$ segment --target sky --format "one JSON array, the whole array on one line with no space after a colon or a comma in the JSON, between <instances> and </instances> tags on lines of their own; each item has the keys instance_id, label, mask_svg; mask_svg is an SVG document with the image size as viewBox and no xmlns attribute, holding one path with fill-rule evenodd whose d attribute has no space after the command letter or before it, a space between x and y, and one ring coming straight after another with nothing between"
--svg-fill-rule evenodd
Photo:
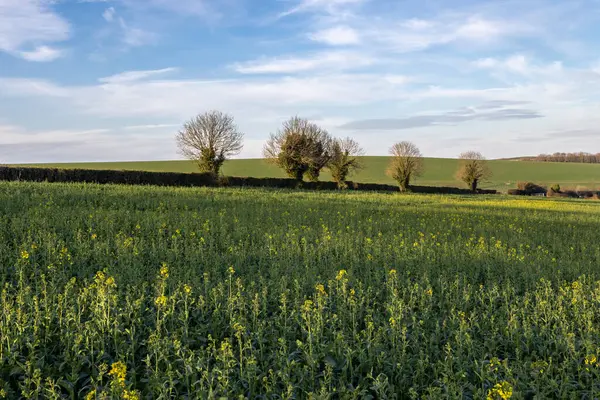
<instances>
[{"instance_id":1,"label":"sky","mask_svg":"<svg viewBox=\"0 0 600 400\"><path fill-rule=\"evenodd\" d=\"M409 139L428 157L457 157L462 151L473 150L495 158L565 151L600 152L600 0L106 0L0 0L0 163L76 162L180 159L174 138L183 123L197 114L214 109L232 114L246 139L240 158L260 158L265 140L293 115L313 120L335 136L355 138L369 155L386 155L393 143Z\"/></svg>"}]
</instances>

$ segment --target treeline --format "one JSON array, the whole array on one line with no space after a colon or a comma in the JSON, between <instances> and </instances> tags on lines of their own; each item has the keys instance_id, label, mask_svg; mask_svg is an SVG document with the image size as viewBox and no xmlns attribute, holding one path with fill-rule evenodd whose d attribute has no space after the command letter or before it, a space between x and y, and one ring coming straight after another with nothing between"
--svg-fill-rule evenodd
<instances>
[{"instance_id":1,"label":"treeline","mask_svg":"<svg viewBox=\"0 0 600 400\"><path fill-rule=\"evenodd\" d=\"M321 171L328 169L338 188L343 189L348 187L347 181L352 174L364 167L358 158L365 153L360 144L351 138L337 138L330 135L326 130L309 120L297 117L293 117L283 123L282 127L275 133L271 134L263 149L263 156L271 163L282 169L288 177L296 182L319 182ZM184 124L176 139L181 154L196 163L200 171L218 176L224 161L242 151L244 134L240 132L231 115L216 111L210 111L193 118ZM423 173L424 164L422 154L416 145L410 142L402 141L390 147L391 160L386 172L391 178L395 180L402 191L413 190L412 181ZM464 182L471 192L477 192L480 184L491 176L491 172L484 157L478 152L469 151L460 155L461 162L457 171L457 178Z\"/></svg>"},{"instance_id":2,"label":"treeline","mask_svg":"<svg viewBox=\"0 0 600 400\"><path fill-rule=\"evenodd\" d=\"M138 171L97 170L18 167L12 167L0 166L0 181L19 181L40 182L73 183L117 184L192 187L248 187L300 189L315 190L339 190L338 182L302 182L289 178L264 178L216 176L212 173L177 173ZM397 186L381 184L361 183L345 181L347 190L395 192L399 190ZM464 189L449 187L412 186L411 191L418 193L445 194L464 194L473 193L468 189ZM496 194L496 190L477 190L481 194Z\"/></svg>"},{"instance_id":3,"label":"treeline","mask_svg":"<svg viewBox=\"0 0 600 400\"><path fill-rule=\"evenodd\" d=\"M535 161L546 162L552 162L575 163L589 163L591 164L600 163L600 153L594 154L585 152L571 153L563 153L558 152L551 154L541 154L531 159Z\"/></svg>"},{"instance_id":4,"label":"treeline","mask_svg":"<svg viewBox=\"0 0 600 400\"><path fill-rule=\"evenodd\" d=\"M590 190L583 190L579 189L575 190L563 190L560 185L556 184L550 186L549 188L532 182L518 182L517 189L512 189L508 190L508 195L527 196L538 196L553 197L574 198L593 199L600 200L600 191Z\"/></svg>"}]
</instances>

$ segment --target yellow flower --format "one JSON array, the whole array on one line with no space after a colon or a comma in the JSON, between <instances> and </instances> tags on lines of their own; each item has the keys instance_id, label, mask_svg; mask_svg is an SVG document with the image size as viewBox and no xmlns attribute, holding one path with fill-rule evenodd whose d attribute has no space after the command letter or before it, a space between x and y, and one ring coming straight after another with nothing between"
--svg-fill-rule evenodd
<instances>
[{"instance_id":1,"label":"yellow flower","mask_svg":"<svg viewBox=\"0 0 600 400\"><path fill-rule=\"evenodd\" d=\"M114 379L122 386L124 387L127 370L126 366L123 362L119 361L112 364L109 374Z\"/></svg>"},{"instance_id":2,"label":"yellow flower","mask_svg":"<svg viewBox=\"0 0 600 400\"><path fill-rule=\"evenodd\" d=\"M230 266L228 269L229 274L232 275L236 272L235 271L233 267L234 266Z\"/></svg>"},{"instance_id":3,"label":"yellow flower","mask_svg":"<svg viewBox=\"0 0 600 400\"><path fill-rule=\"evenodd\" d=\"M511 398L513 394L513 388L511 384L505 381L497 384L492 388L488 391L487 400L492 400L499 399L506 400Z\"/></svg>"},{"instance_id":4,"label":"yellow flower","mask_svg":"<svg viewBox=\"0 0 600 400\"><path fill-rule=\"evenodd\" d=\"M139 400L140 398L139 394L135 391L124 390L123 393L123 399L126 400Z\"/></svg>"},{"instance_id":5,"label":"yellow flower","mask_svg":"<svg viewBox=\"0 0 600 400\"><path fill-rule=\"evenodd\" d=\"M393 327L395 327L397 323L396 319L394 317L390 317L389 320L390 325Z\"/></svg>"},{"instance_id":6,"label":"yellow flower","mask_svg":"<svg viewBox=\"0 0 600 400\"><path fill-rule=\"evenodd\" d=\"M336 279L337 281L341 281L347 274L347 272L344 268L337 273Z\"/></svg>"},{"instance_id":7,"label":"yellow flower","mask_svg":"<svg viewBox=\"0 0 600 400\"><path fill-rule=\"evenodd\" d=\"M116 285L115 281L113 277L108 277L105 282L106 285L109 286L116 286Z\"/></svg>"},{"instance_id":8,"label":"yellow flower","mask_svg":"<svg viewBox=\"0 0 600 400\"><path fill-rule=\"evenodd\" d=\"M183 288L185 293L188 294L190 294L192 290L192 287L190 285L186 284L184 284Z\"/></svg>"},{"instance_id":9,"label":"yellow flower","mask_svg":"<svg viewBox=\"0 0 600 400\"><path fill-rule=\"evenodd\" d=\"M95 279L96 283L100 284L104 283L105 279L106 279L106 275L102 271L98 271L96 274Z\"/></svg>"},{"instance_id":10,"label":"yellow flower","mask_svg":"<svg viewBox=\"0 0 600 400\"><path fill-rule=\"evenodd\" d=\"M429 296L431 297L433 293L432 289L430 287L425 293Z\"/></svg>"},{"instance_id":11,"label":"yellow flower","mask_svg":"<svg viewBox=\"0 0 600 400\"><path fill-rule=\"evenodd\" d=\"M93 240L97 239L97 233L96 235L95 233L91 235L91 239Z\"/></svg>"},{"instance_id":12,"label":"yellow flower","mask_svg":"<svg viewBox=\"0 0 600 400\"><path fill-rule=\"evenodd\" d=\"M28 252L26 251L22 251L21 253L21 257L24 261L25 260L29 259L30 256Z\"/></svg>"},{"instance_id":13,"label":"yellow flower","mask_svg":"<svg viewBox=\"0 0 600 400\"><path fill-rule=\"evenodd\" d=\"M163 262L161 267L160 270L160 276L164 279L168 278L169 276L169 270L167 264Z\"/></svg>"},{"instance_id":14,"label":"yellow flower","mask_svg":"<svg viewBox=\"0 0 600 400\"><path fill-rule=\"evenodd\" d=\"M163 295L159 296L155 299L155 304L160 307L165 307L167 303L167 297Z\"/></svg>"},{"instance_id":15,"label":"yellow flower","mask_svg":"<svg viewBox=\"0 0 600 400\"><path fill-rule=\"evenodd\" d=\"M391 269L389 272L389 276L391 277L395 277L397 275L397 271L395 269Z\"/></svg>"},{"instance_id":16,"label":"yellow flower","mask_svg":"<svg viewBox=\"0 0 600 400\"><path fill-rule=\"evenodd\" d=\"M584 362L586 366L598 366L599 364L596 355L589 355L585 358Z\"/></svg>"},{"instance_id":17,"label":"yellow flower","mask_svg":"<svg viewBox=\"0 0 600 400\"><path fill-rule=\"evenodd\" d=\"M31 245L31 249L34 250L38 248L37 244L36 243L32 243Z\"/></svg>"},{"instance_id":18,"label":"yellow flower","mask_svg":"<svg viewBox=\"0 0 600 400\"><path fill-rule=\"evenodd\" d=\"M324 285L321 284L317 284L315 288L318 293L323 296L327 296L327 294L325 290Z\"/></svg>"},{"instance_id":19,"label":"yellow flower","mask_svg":"<svg viewBox=\"0 0 600 400\"><path fill-rule=\"evenodd\" d=\"M312 309L314 304L312 300L305 300L304 305L303 303L302 310L305 312L310 312Z\"/></svg>"},{"instance_id":20,"label":"yellow flower","mask_svg":"<svg viewBox=\"0 0 600 400\"><path fill-rule=\"evenodd\" d=\"M85 399L88 400L94 400L96 397L96 392L97 391L93 390L91 391L86 395Z\"/></svg>"}]
</instances>

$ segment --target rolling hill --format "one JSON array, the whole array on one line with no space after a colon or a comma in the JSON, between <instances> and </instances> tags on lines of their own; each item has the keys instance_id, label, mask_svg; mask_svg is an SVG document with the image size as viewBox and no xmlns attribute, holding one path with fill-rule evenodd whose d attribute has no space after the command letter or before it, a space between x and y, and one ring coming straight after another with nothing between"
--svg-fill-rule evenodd
<instances>
[{"instance_id":1,"label":"rolling hill","mask_svg":"<svg viewBox=\"0 0 600 400\"><path fill-rule=\"evenodd\" d=\"M591 189L600 189L600 164L550 163L524 161L494 160L489 162L494 175L490 181L483 184L481 188L496 189L502 191L515 187L518 181L529 181L545 185L557 183L566 188L574 188L581 186ZM27 166L70 168L101 169L138 170L168 172L197 172L194 162L186 161L150 161L146 162L73 163L55 164L27 164ZM463 186L454 177L459 161L455 159L448 159L426 158L425 163L425 172L423 176L416 180L414 184L434 186ZM260 159L240 159L225 162L222 174L230 176L268 177L285 177L281 170ZM363 157L364 169L352 177L351 180L366 183L394 183L391 179L385 175L388 157L373 157ZM330 180L330 174L326 171L321 175L321 180Z\"/></svg>"}]
</instances>

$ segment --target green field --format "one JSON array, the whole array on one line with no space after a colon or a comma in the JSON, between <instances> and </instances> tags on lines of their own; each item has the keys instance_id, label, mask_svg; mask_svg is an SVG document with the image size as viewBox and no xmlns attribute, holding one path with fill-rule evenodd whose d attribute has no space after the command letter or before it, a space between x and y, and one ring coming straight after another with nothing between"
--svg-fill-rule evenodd
<instances>
[{"instance_id":1,"label":"green field","mask_svg":"<svg viewBox=\"0 0 600 400\"><path fill-rule=\"evenodd\" d=\"M576 189L579 185L591 190L600 189L600 164L547 163L499 160L490 162L490 166L493 172L493 176L490 181L483 184L482 188L505 191L516 186L518 181L529 181L548 186L557 183L566 188ZM67 168L121 169L155 171L164 172L197 172L194 163L187 161L156 161L150 162L90 163L76 164L52 164L52 166ZM418 185L435 186L463 186L454 178L458 165L458 161L454 159L425 159L425 175L413 182ZM280 169L260 159L229 160L224 165L223 174L230 176L270 177L285 177ZM350 178L355 181L365 183L394 183L385 174L388 161L388 157L364 157L365 170ZM330 174L326 172L322 175L322 180L330 180Z\"/></svg>"},{"instance_id":2,"label":"green field","mask_svg":"<svg viewBox=\"0 0 600 400\"><path fill-rule=\"evenodd\" d=\"M204 399L208 398L331 399L591 399L600 397L600 207L596 202L487 196L437 196L388 193L324 192L219 188L167 188L100 185L0 182L0 397L36 399Z\"/></svg>"}]
</instances>

